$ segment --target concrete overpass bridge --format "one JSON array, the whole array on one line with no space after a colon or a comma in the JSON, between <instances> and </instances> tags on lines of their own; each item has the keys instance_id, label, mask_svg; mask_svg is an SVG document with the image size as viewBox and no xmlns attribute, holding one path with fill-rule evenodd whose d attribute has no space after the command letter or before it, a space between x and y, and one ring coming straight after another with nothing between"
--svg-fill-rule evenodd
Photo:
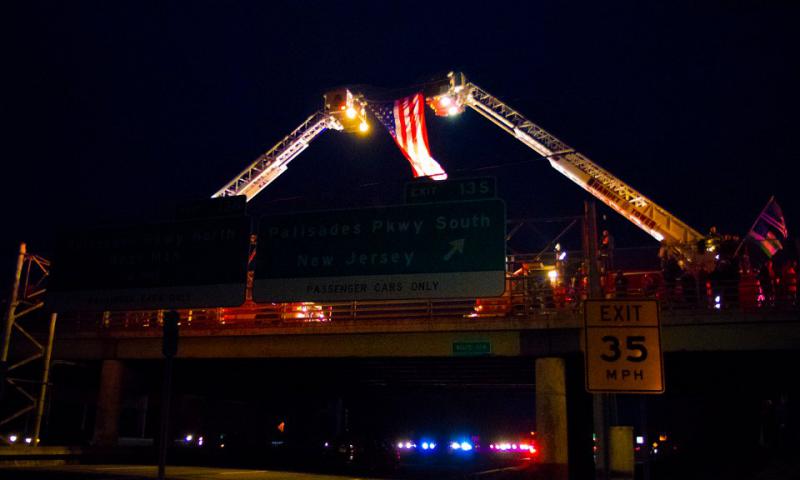
<instances>
[{"instance_id":1,"label":"concrete overpass bridge","mask_svg":"<svg viewBox=\"0 0 800 480\"><path fill-rule=\"evenodd\" d=\"M473 299L436 301L360 302L332 304L307 303L249 306L231 309L182 310L179 358L427 357L447 357L464 355L533 356L563 355L581 352L583 313L580 303L530 307L530 298L521 298L518 305L503 305L508 299L498 298L495 303ZM676 302L661 302L662 340L664 352L683 352L781 350L800 347L800 315L796 306L712 308ZM55 352L56 358L72 360L137 360L161 358L161 333L162 311L142 311L65 315L61 317Z\"/></svg>"}]
</instances>

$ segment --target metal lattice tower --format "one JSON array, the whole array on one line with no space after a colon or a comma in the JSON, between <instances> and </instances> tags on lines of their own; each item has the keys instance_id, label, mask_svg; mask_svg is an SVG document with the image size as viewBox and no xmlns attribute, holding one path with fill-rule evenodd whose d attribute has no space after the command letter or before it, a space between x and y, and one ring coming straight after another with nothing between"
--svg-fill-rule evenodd
<instances>
[{"instance_id":1,"label":"metal lattice tower","mask_svg":"<svg viewBox=\"0 0 800 480\"><path fill-rule=\"evenodd\" d=\"M53 342L57 315L53 312L50 316L49 328L46 340L41 341L35 337L41 330L41 326L29 323L42 317L33 314L44 306L45 285L50 273L50 262L42 257L27 253L26 245L21 243L13 284L5 314L4 334L0 362L0 398L6 406L10 403L4 400L15 398L23 404L16 411L2 412L6 416L0 420L0 427L22 419L31 414L35 414L33 430L28 436L32 439L30 445L35 446L39 443L42 418L48 385ZM21 367L42 360L41 376L34 378L26 378L22 373ZM11 444L11 440L0 435L0 441ZM28 329L23 325L23 321L28 324Z\"/></svg>"}]
</instances>

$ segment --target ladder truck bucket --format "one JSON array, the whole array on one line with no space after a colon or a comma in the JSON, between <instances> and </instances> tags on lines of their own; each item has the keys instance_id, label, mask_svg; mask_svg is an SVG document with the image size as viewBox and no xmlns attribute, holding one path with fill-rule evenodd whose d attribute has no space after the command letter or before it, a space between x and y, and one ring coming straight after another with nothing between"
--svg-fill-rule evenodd
<instances>
[{"instance_id":1,"label":"ladder truck bucket","mask_svg":"<svg viewBox=\"0 0 800 480\"><path fill-rule=\"evenodd\" d=\"M365 132L369 129L366 117L366 102L361 95L354 95L349 89L343 88L334 90L324 93L324 113L328 114L335 118L344 127L343 131L350 133L359 132Z\"/></svg>"},{"instance_id":2,"label":"ladder truck bucket","mask_svg":"<svg viewBox=\"0 0 800 480\"><path fill-rule=\"evenodd\" d=\"M433 109L436 116L453 116L461 113L465 110L466 104L466 89L467 83L466 78L463 73L457 72L449 72L446 78L429 86L425 91L426 103Z\"/></svg>"}]
</instances>

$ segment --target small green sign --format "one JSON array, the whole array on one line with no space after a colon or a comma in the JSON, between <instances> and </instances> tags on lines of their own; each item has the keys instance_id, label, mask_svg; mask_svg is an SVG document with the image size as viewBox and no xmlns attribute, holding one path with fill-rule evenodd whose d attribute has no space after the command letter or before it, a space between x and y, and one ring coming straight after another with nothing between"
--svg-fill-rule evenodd
<instances>
[{"instance_id":1,"label":"small green sign","mask_svg":"<svg viewBox=\"0 0 800 480\"><path fill-rule=\"evenodd\" d=\"M405 202L409 204L426 203L450 201L477 200L495 198L497 194L496 181L495 177L471 178L451 179L444 181L436 181L426 178L421 178L405 184Z\"/></svg>"},{"instance_id":2,"label":"small green sign","mask_svg":"<svg viewBox=\"0 0 800 480\"><path fill-rule=\"evenodd\" d=\"M453 355L462 356L469 356L486 355L491 354L491 346L490 342L453 342L452 347Z\"/></svg>"}]
</instances>

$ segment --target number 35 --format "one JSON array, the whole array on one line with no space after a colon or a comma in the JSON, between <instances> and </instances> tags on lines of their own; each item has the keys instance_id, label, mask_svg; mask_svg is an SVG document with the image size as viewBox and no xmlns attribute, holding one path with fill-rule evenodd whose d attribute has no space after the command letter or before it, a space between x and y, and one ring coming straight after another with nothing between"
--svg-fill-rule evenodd
<instances>
[{"instance_id":1,"label":"number 35","mask_svg":"<svg viewBox=\"0 0 800 480\"><path fill-rule=\"evenodd\" d=\"M626 360L633 362L642 362L646 360L648 353L646 346L644 344L645 336L626 336L625 347L627 351ZM622 355L620 347L620 338L608 335L602 337L602 341L608 343L608 352L599 356L605 361L612 362L619 360Z\"/></svg>"}]
</instances>

